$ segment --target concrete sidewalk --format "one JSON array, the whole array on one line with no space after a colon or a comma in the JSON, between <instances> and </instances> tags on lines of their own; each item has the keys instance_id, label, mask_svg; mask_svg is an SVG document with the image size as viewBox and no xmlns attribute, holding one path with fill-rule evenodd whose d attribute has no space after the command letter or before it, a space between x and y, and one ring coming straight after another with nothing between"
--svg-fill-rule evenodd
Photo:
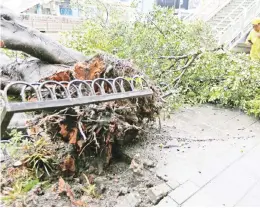
<instances>
[{"instance_id":1,"label":"concrete sidewalk","mask_svg":"<svg viewBox=\"0 0 260 208\"><path fill-rule=\"evenodd\" d=\"M164 128L170 129L172 138L167 144L170 148L164 149L164 155L155 170L158 177L164 180L171 189L167 196L162 199L157 206L260 206L260 124L258 120L253 119L241 112L222 109L211 106L204 106L200 107L188 108L173 115L173 118L164 122ZM176 144L176 141L180 141L182 145Z\"/></svg>"}]
</instances>

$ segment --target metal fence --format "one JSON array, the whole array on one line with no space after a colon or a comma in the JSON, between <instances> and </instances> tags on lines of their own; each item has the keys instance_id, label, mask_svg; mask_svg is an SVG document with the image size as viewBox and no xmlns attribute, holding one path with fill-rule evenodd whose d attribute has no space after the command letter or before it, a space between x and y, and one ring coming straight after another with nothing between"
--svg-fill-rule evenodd
<instances>
[{"instance_id":1,"label":"metal fence","mask_svg":"<svg viewBox=\"0 0 260 208\"><path fill-rule=\"evenodd\" d=\"M79 18L67 16L61 16L43 15L23 14L20 17L21 21L26 25L41 31L48 32L59 32L71 30L75 28L77 26L83 23L84 19L83 18Z\"/></svg>"},{"instance_id":2,"label":"metal fence","mask_svg":"<svg viewBox=\"0 0 260 208\"><path fill-rule=\"evenodd\" d=\"M152 96L153 92L148 83L142 76L135 76L131 78L118 77L114 79L108 79L100 78L93 80L75 80L68 82L47 81L40 83L29 83L21 81L12 82L5 87L3 91L0 91L0 101L3 105L3 110L1 114L0 125L1 123L1 134L3 134L8 126L14 114L14 113L53 109L58 109L68 107L72 107L116 100ZM20 94L15 102L11 101L8 96L10 89L16 89Z\"/></svg>"}]
</instances>

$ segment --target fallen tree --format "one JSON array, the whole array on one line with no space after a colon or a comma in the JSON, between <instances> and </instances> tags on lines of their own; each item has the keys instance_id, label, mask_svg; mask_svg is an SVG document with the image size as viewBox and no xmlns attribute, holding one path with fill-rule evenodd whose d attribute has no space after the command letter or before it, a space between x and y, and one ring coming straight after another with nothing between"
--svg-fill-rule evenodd
<instances>
[{"instance_id":1,"label":"fallen tree","mask_svg":"<svg viewBox=\"0 0 260 208\"><path fill-rule=\"evenodd\" d=\"M90 155L95 155L105 159L108 165L114 153L116 154L118 146L128 141L132 141L143 133L146 125L154 121L159 113L161 106L160 92L148 81L154 92L153 97L143 98L135 98L124 100L107 102L71 108L47 111L36 112L34 117L28 123L28 127L29 137L38 138L42 131L54 142L68 144L68 148L62 153L56 168L65 173L73 174L85 166ZM78 52L63 46L57 42L50 39L45 35L33 29L22 25L12 13L7 8L1 8L1 27L2 31L1 42L1 47L12 50L17 50L35 57L18 60L1 65L1 90L11 81L24 81L32 83L39 83L49 80L68 82L74 80L93 80L97 78L109 78L124 77L128 78L137 75L143 75L134 66L130 61L117 58L111 55L103 54L98 54L89 58ZM9 91L10 95L19 95L21 89L18 84L18 88L13 88ZM27 97L28 101L32 101L36 98L34 94ZM26 165L31 167L32 163L28 163L29 157L24 160ZM60 149L57 153L54 157L58 157ZM41 165L42 170L45 165Z\"/></svg>"}]
</instances>

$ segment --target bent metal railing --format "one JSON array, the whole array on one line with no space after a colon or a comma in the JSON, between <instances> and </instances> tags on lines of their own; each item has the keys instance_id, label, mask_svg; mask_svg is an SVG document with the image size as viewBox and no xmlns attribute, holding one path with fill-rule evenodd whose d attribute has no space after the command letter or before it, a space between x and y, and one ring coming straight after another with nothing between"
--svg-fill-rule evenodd
<instances>
[{"instance_id":1,"label":"bent metal railing","mask_svg":"<svg viewBox=\"0 0 260 208\"><path fill-rule=\"evenodd\" d=\"M77 28L75 26L82 24L84 22L84 18L65 16L43 15L44 14L25 14L21 13L19 17L20 21L24 24L38 30L46 32L59 32L72 30Z\"/></svg>"},{"instance_id":2,"label":"bent metal railing","mask_svg":"<svg viewBox=\"0 0 260 208\"><path fill-rule=\"evenodd\" d=\"M1 136L3 136L14 114L14 113L35 111L39 110L56 109L78 106L109 101L131 98L144 97L154 95L147 81L140 76L135 76L132 78L126 78L120 77L113 79L108 79L100 78L93 80L75 80L68 82L47 81L40 83L30 83L19 81L12 82L5 87L3 91L1 91L3 104L3 109L1 115ZM20 101L11 102L8 97L8 92L14 88L20 92Z\"/></svg>"}]
</instances>

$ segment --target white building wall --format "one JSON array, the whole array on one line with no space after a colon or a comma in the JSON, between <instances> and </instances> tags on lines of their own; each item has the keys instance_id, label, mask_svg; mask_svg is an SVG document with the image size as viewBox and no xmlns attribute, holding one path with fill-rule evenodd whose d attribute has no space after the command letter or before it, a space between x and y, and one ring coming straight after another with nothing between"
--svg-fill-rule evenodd
<instances>
[{"instance_id":1,"label":"white building wall","mask_svg":"<svg viewBox=\"0 0 260 208\"><path fill-rule=\"evenodd\" d=\"M138 11L142 12L143 13L147 13L153 10L153 7L155 3L155 0L141 0L138 5L137 7Z\"/></svg>"}]
</instances>

